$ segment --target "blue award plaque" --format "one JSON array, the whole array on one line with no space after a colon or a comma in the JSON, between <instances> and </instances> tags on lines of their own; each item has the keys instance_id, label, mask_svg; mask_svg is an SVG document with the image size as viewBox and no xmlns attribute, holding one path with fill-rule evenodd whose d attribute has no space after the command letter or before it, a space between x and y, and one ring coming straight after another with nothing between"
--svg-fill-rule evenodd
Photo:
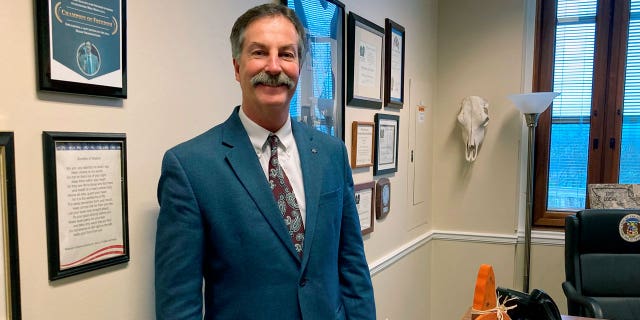
<instances>
[{"instance_id":1,"label":"blue award plaque","mask_svg":"<svg viewBox=\"0 0 640 320\"><path fill-rule=\"evenodd\" d=\"M65 92L126 98L126 65L125 0L37 0L38 20L39 79L40 89Z\"/></svg>"}]
</instances>

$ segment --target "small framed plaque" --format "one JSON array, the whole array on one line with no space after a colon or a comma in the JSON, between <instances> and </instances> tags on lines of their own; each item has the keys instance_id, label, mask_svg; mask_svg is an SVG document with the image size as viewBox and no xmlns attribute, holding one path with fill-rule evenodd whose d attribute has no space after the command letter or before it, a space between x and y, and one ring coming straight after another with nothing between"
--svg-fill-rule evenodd
<instances>
[{"instance_id":1,"label":"small framed plaque","mask_svg":"<svg viewBox=\"0 0 640 320\"><path fill-rule=\"evenodd\" d=\"M127 206L126 153L126 138L124 134L114 133L79 133L43 132L43 145L45 176L45 190L49 270L49 279L54 280L129 261Z\"/></svg>"},{"instance_id":2,"label":"small framed plaque","mask_svg":"<svg viewBox=\"0 0 640 320\"><path fill-rule=\"evenodd\" d=\"M351 167L353 168L368 167L373 166L374 156L374 135L375 123L369 122L354 121L352 124L352 134L351 157Z\"/></svg>"},{"instance_id":3,"label":"small framed plaque","mask_svg":"<svg viewBox=\"0 0 640 320\"><path fill-rule=\"evenodd\" d=\"M355 196L355 200L359 215L362 235L364 235L373 232L374 226L374 204L375 184L373 181L368 183L358 184L354 186Z\"/></svg>"},{"instance_id":4,"label":"small framed plaque","mask_svg":"<svg viewBox=\"0 0 640 320\"><path fill-rule=\"evenodd\" d=\"M382 178L377 181L376 186L376 219L383 219L389 214L390 210L390 182L388 178Z\"/></svg>"}]
</instances>

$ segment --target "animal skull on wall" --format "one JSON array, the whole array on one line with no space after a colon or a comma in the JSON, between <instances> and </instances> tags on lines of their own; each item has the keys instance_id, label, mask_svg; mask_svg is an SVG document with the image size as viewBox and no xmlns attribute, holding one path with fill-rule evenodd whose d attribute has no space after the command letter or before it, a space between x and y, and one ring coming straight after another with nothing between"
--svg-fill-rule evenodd
<instances>
[{"instance_id":1,"label":"animal skull on wall","mask_svg":"<svg viewBox=\"0 0 640 320\"><path fill-rule=\"evenodd\" d=\"M461 108L457 118L458 121L461 126L462 137L465 144L465 154L467 162L473 162L476 158L485 135L485 131L489 121L488 110L489 105L487 101L481 97L477 96L468 96L463 99L461 103Z\"/></svg>"}]
</instances>

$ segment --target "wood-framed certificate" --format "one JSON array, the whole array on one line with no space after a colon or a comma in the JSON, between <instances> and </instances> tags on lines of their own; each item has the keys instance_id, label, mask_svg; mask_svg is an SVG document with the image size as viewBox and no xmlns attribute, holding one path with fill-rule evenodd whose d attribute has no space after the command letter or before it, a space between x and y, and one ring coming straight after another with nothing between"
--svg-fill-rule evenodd
<instances>
[{"instance_id":1,"label":"wood-framed certificate","mask_svg":"<svg viewBox=\"0 0 640 320\"><path fill-rule=\"evenodd\" d=\"M374 226L374 204L375 184L374 181L355 185L354 187L355 195L355 200L360 220L361 231L363 235L373 232Z\"/></svg>"},{"instance_id":2,"label":"wood-framed certificate","mask_svg":"<svg viewBox=\"0 0 640 320\"><path fill-rule=\"evenodd\" d=\"M374 135L375 123L369 122L354 121L352 124L352 134L351 157L351 167L354 168L368 167L373 166L374 156Z\"/></svg>"}]
</instances>

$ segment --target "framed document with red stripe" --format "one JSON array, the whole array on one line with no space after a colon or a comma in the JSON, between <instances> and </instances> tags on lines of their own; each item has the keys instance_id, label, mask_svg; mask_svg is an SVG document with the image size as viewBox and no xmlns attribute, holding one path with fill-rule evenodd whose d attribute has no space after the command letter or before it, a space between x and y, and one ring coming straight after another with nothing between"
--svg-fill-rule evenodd
<instances>
[{"instance_id":1,"label":"framed document with red stripe","mask_svg":"<svg viewBox=\"0 0 640 320\"><path fill-rule=\"evenodd\" d=\"M45 186L49 272L49 279L54 280L122 263L129 262L127 205L126 154L126 135L119 133L89 133L43 132L43 147L45 178Z\"/></svg>"}]
</instances>

